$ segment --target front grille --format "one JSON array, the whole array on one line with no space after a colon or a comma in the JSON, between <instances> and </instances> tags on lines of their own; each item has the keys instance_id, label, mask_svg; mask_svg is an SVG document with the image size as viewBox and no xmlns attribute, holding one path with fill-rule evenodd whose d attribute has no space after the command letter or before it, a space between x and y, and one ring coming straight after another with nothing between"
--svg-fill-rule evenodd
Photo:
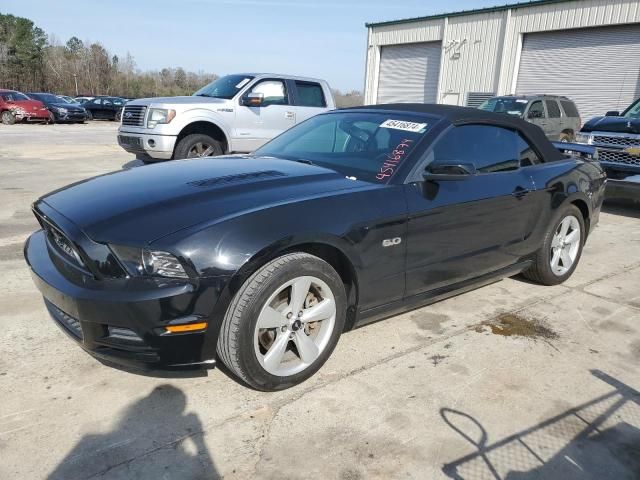
<instances>
[{"instance_id":1,"label":"front grille","mask_svg":"<svg viewBox=\"0 0 640 480\"><path fill-rule=\"evenodd\" d=\"M623 136L603 135L593 134L593 144L596 146L605 146L625 148L627 147L640 146L640 137Z\"/></svg>"},{"instance_id":2,"label":"front grille","mask_svg":"<svg viewBox=\"0 0 640 480\"><path fill-rule=\"evenodd\" d=\"M60 309L52 303L45 299L45 304L51 315L54 319L69 332L78 339L82 339L83 335L81 325L79 320L71 316Z\"/></svg>"},{"instance_id":3,"label":"front grille","mask_svg":"<svg viewBox=\"0 0 640 480\"><path fill-rule=\"evenodd\" d=\"M598 149L599 155L599 160L603 162L608 162L617 163L634 166L640 166L640 157L634 156L627 153L622 150L618 150Z\"/></svg>"},{"instance_id":4,"label":"front grille","mask_svg":"<svg viewBox=\"0 0 640 480\"><path fill-rule=\"evenodd\" d=\"M79 266L84 267L84 263L73 245L62 232L45 222L44 227L50 243L58 252L62 253L65 258Z\"/></svg>"},{"instance_id":5,"label":"front grille","mask_svg":"<svg viewBox=\"0 0 640 480\"><path fill-rule=\"evenodd\" d=\"M129 126L144 126L145 115L147 108L146 106L135 106L125 106L122 115L122 124Z\"/></svg>"}]
</instances>

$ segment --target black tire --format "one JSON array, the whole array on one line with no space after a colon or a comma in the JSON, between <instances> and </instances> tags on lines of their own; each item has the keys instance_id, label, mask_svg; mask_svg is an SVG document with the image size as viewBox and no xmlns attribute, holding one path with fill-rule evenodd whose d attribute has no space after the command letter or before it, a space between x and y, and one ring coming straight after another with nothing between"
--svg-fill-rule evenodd
<instances>
[{"instance_id":1,"label":"black tire","mask_svg":"<svg viewBox=\"0 0 640 480\"><path fill-rule=\"evenodd\" d=\"M1 115L1 120L3 124L8 125L12 125L16 123L16 119L15 115L11 112L7 110L8 111L3 111Z\"/></svg>"},{"instance_id":2,"label":"black tire","mask_svg":"<svg viewBox=\"0 0 640 480\"><path fill-rule=\"evenodd\" d=\"M194 158L202 156L215 156L222 155L224 151L221 143L209 136L204 134L189 134L179 141L175 149L173 158L177 159ZM201 145L204 150L197 154L198 146Z\"/></svg>"},{"instance_id":3,"label":"black tire","mask_svg":"<svg viewBox=\"0 0 640 480\"><path fill-rule=\"evenodd\" d=\"M584 218L581 211L574 204L568 204L561 208L554 216L546 233L541 247L536 253L533 259L533 264L527 270L522 273L525 278L537 283L550 286L562 283L568 279L573 273L579 262L582 252L586 235ZM577 219L580 227L580 241L576 257L571 266L566 273L559 275L555 274L551 267L552 242L553 238L561 223L567 216L572 216Z\"/></svg>"},{"instance_id":4,"label":"black tire","mask_svg":"<svg viewBox=\"0 0 640 480\"><path fill-rule=\"evenodd\" d=\"M93 116L91 111L89 110L87 110L86 113L86 120L89 121L93 120Z\"/></svg>"},{"instance_id":5,"label":"black tire","mask_svg":"<svg viewBox=\"0 0 640 480\"><path fill-rule=\"evenodd\" d=\"M115 116L115 121L116 121L120 122L121 120L122 112L121 110L117 112Z\"/></svg>"},{"instance_id":6,"label":"black tire","mask_svg":"<svg viewBox=\"0 0 640 480\"><path fill-rule=\"evenodd\" d=\"M217 346L218 356L230 371L249 386L261 391L275 391L285 389L301 383L316 373L331 355L343 330L346 316L346 295L344 285L339 275L328 263L317 257L304 253L291 253L272 260L257 271L244 283L231 302L222 324ZM329 341L316 360L303 370L291 376L280 376L269 373L259 362L254 347L254 334L259 314L265 303L278 287L301 275L310 275L322 280L328 285L334 297L336 309L335 323Z\"/></svg>"}]
</instances>

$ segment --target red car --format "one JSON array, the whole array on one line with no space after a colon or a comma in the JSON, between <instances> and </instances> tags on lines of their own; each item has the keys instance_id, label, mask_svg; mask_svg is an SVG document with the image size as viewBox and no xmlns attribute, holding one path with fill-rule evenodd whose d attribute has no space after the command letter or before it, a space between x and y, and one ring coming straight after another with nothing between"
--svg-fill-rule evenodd
<instances>
[{"instance_id":1,"label":"red car","mask_svg":"<svg viewBox=\"0 0 640 480\"><path fill-rule=\"evenodd\" d=\"M41 101L34 100L22 93L16 91L0 89L0 118L3 124L10 125L17 122L28 121L37 121L52 122L52 116L50 112Z\"/></svg>"}]
</instances>

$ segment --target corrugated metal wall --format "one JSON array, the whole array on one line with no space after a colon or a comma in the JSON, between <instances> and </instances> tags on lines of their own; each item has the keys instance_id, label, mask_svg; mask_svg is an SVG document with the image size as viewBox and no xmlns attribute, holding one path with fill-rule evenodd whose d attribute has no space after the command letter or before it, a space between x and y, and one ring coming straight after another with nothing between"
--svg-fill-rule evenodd
<instances>
[{"instance_id":1,"label":"corrugated metal wall","mask_svg":"<svg viewBox=\"0 0 640 480\"><path fill-rule=\"evenodd\" d=\"M365 103L374 103L377 91L380 47L384 45L433 41L441 40L443 51L438 96L438 101L442 101L446 93L458 94L458 103L463 106L468 91L495 91L498 95L514 92L522 41L522 34L531 32L632 23L640 23L640 2L636 0L581 0L534 6L525 6L508 10L370 27L369 43L367 55L367 68L365 76Z\"/></svg>"}]
</instances>

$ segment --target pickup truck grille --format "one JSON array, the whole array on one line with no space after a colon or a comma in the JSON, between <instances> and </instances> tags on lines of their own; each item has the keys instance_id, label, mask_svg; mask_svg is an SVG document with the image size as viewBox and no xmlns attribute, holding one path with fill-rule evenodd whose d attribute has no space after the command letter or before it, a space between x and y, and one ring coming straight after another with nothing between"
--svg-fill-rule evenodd
<instances>
[{"instance_id":1,"label":"pickup truck grille","mask_svg":"<svg viewBox=\"0 0 640 480\"><path fill-rule=\"evenodd\" d=\"M597 146L614 147L624 148L629 147L636 146L640 146L640 137L621 136L605 135L600 135L594 132L593 137L593 144Z\"/></svg>"},{"instance_id":2,"label":"pickup truck grille","mask_svg":"<svg viewBox=\"0 0 640 480\"><path fill-rule=\"evenodd\" d=\"M640 157L631 155L623 150L598 149L599 156L599 160L603 162L608 162L640 167Z\"/></svg>"},{"instance_id":3,"label":"pickup truck grille","mask_svg":"<svg viewBox=\"0 0 640 480\"><path fill-rule=\"evenodd\" d=\"M145 115L147 107L145 106L125 106L122 115L122 124L129 126L144 126Z\"/></svg>"}]
</instances>

